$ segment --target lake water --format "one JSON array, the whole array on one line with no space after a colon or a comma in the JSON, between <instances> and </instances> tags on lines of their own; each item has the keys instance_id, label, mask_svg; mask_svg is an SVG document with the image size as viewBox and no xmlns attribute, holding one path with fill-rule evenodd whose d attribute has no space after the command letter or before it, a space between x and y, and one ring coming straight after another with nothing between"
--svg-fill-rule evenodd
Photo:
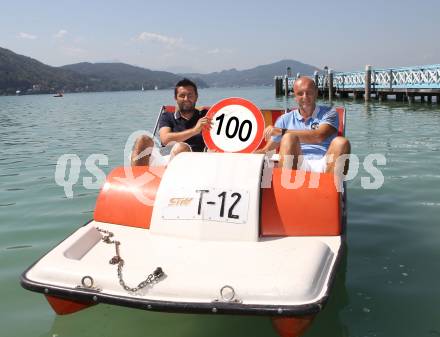
<instances>
[{"instance_id":1,"label":"lake water","mask_svg":"<svg viewBox=\"0 0 440 337\"><path fill-rule=\"evenodd\" d=\"M49 95L0 98L0 336L109 336L144 337L191 336L276 336L268 318L256 317L180 315L148 312L105 305L100 305L72 315L56 316L42 295L22 289L19 283L19 275L43 254L92 217L98 190L85 189L80 182L73 187L73 198L67 198L62 187L55 183L54 174L58 158L65 153L76 154L82 162L80 180L90 175L83 166L90 154L105 154L109 164L99 166L107 173L116 166L123 164L123 149L128 136L138 129L152 130L160 104L173 104L171 89L156 91L77 94L68 94L63 98L54 98ZM361 164L357 176L348 183L348 202L347 254L328 304L304 336L386 336L433 337L440 336L440 223L440 105L423 103L408 104L395 102L366 104L349 100L335 102L347 108L347 135L352 144L352 152L359 156ZM223 98L237 96L249 99L259 106L284 108L293 104L291 99L275 98L273 88L212 89L200 90L200 105L209 105ZM371 152L385 155L387 165L379 166L384 177L384 185L375 191L362 188L362 177L372 177L362 166L363 159Z\"/></svg>"}]
</instances>

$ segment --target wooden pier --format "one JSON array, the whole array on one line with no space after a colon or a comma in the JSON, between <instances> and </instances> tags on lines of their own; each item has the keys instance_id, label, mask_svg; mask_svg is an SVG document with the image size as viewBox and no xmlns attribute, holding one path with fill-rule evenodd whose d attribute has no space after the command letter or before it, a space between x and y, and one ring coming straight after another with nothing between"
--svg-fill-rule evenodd
<instances>
[{"instance_id":1,"label":"wooden pier","mask_svg":"<svg viewBox=\"0 0 440 337\"><path fill-rule=\"evenodd\" d=\"M413 102L418 101L431 103L433 102L440 103L440 65L429 65L403 68L373 69L370 65L366 65L365 71L351 72L335 72L325 67L323 72L315 72L313 76L309 76L317 83L320 97L327 98L331 101L336 97L345 98L363 99L367 101L374 99L381 101L385 101L392 98L398 101L404 101ZM288 76L275 76L274 80L275 84L275 94L287 96L293 92L293 84L296 78L302 76L298 73L296 77Z\"/></svg>"}]
</instances>

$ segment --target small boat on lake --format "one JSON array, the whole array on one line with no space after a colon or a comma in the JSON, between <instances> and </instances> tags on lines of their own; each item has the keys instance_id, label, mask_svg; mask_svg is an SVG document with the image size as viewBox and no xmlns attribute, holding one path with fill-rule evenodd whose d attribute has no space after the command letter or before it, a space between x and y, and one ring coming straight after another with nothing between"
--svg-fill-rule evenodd
<instances>
[{"instance_id":1,"label":"small boat on lake","mask_svg":"<svg viewBox=\"0 0 440 337\"><path fill-rule=\"evenodd\" d=\"M60 92L55 95L52 96L54 97L62 97L65 95L61 92Z\"/></svg>"},{"instance_id":2,"label":"small boat on lake","mask_svg":"<svg viewBox=\"0 0 440 337\"><path fill-rule=\"evenodd\" d=\"M44 294L57 314L69 314L99 303L104 303L152 311L192 313L255 315L271 317L275 328L281 336L299 336L326 304L344 251L346 215L345 193L337 193L333 174L319 174L319 187L309 188L313 173L269 167L265 155L246 153L180 153L166 167L118 167L109 174L98 196L93 219L65 239L22 274L21 283L24 288ZM266 123L272 123L284 110L261 110ZM290 182L300 175L305 182L296 188L286 188L283 183L287 173ZM341 120L339 133L343 133L345 113L344 108L337 108ZM163 106L160 113L174 113L174 106ZM269 183L263 186L264 177L270 177Z\"/></svg>"}]
</instances>

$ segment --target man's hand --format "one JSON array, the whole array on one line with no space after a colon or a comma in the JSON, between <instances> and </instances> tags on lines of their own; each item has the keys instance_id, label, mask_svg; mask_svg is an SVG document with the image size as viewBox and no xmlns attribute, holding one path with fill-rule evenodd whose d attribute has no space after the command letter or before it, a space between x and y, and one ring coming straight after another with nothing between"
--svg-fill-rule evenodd
<instances>
[{"instance_id":1,"label":"man's hand","mask_svg":"<svg viewBox=\"0 0 440 337\"><path fill-rule=\"evenodd\" d=\"M197 134L201 132L201 131L205 129L210 130L212 127L212 119L206 116L201 118L200 118L197 123L194 127L193 129Z\"/></svg>"},{"instance_id":2,"label":"man's hand","mask_svg":"<svg viewBox=\"0 0 440 337\"><path fill-rule=\"evenodd\" d=\"M271 125L270 125L266 127L263 134L266 141L269 141L271 137L272 136L276 136L281 135L281 129L275 127Z\"/></svg>"}]
</instances>

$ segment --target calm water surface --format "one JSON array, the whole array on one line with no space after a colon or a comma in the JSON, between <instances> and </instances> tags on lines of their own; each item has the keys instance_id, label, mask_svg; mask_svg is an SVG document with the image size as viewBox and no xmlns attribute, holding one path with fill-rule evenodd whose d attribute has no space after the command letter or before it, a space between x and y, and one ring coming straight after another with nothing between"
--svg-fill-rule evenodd
<instances>
[{"instance_id":1,"label":"calm water surface","mask_svg":"<svg viewBox=\"0 0 440 337\"><path fill-rule=\"evenodd\" d=\"M81 94L69 94L62 98L42 96L0 97L0 336L109 336L145 337L168 336L276 336L268 318L252 317L181 315L147 312L102 305L72 315L56 317L42 295L23 290L19 284L19 275L33 262L92 216L98 190L87 190L79 183L73 187L73 198L67 198L62 187L55 183L54 175L57 159L65 153L76 154L82 160L80 180L91 175L84 168L85 159L92 154L99 153L107 155L108 165L99 166L106 172L123 163L123 147L129 135L139 129L152 130L160 104L172 104L172 91L159 91ZM440 106L416 103L411 105L391 102L384 104L341 101L347 110L347 135L351 140L353 152L362 160L357 176L349 184L348 250L346 260L340 271L328 305L305 336L390 336L433 337L440 336L440 191ZM275 99L272 88L201 89L199 103L209 105L223 98L237 96L249 99L261 107L285 107L294 104L291 100ZM375 190L364 190L361 185L362 178L373 178L362 166L363 159L370 153L382 153L388 161L381 169L385 179L382 188Z\"/></svg>"}]
</instances>

